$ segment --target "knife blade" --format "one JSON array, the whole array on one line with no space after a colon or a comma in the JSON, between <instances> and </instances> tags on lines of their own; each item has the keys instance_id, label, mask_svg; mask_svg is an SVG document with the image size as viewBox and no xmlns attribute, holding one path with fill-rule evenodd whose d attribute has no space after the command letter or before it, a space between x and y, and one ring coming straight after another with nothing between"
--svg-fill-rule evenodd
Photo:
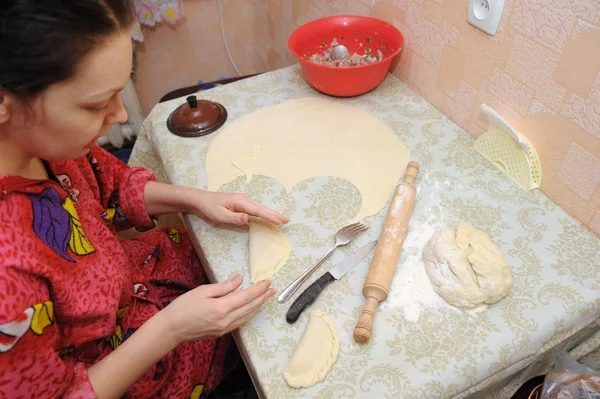
<instances>
[{"instance_id":1,"label":"knife blade","mask_svg":"<svg viewBox=\"0 0 600 399\"><path fill-rule=\"evenodd\" d=\"M323 290L328 285L335 280L339 280L355 266L360 263L377 244L378 240L374 240L365 245L357 250L351 255L340 262L305 289L302 293L291 305L286 315L286 321L291 324L296 322L303 311L313 303Z\"/></svg>"}]
</instances>

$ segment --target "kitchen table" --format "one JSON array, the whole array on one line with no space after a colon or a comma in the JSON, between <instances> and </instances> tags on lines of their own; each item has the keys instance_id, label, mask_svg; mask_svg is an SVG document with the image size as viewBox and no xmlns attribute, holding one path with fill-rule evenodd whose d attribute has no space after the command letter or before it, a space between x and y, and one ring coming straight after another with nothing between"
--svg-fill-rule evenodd
<instances>
[{"instance_id":1,"label":"kitchen table","mask_svg":"<svg viewBox=\"0 0 600 399\"><path fill-rule=\"evenodd\" d=\"M295 297L281 305L273 297L251 321L234 333L259 394L264 398L508 398L526 379L546 371L559 351L568 350L578 358L597 356L600 343L600 240L539 191L526 193L473 150L474 139L395 76L390 75L375 91L356 98L333 99L368 111L386 122L411 151L411 158L422 166L416 182L417 201L389 297L379 305L372 339L368 345L355 344L351 335L365 301L361 291L372 254L342 279L329 285L310 309L321 309L334 320L342 341L339 357L324 381L307 389L288 388L282 374L304 330L310 313L305 311L296 324L287 324L285 314ZM292 221L283 229L294 247L288 264L271 279L279 291L322 256L333 242L333 234L358 212L361 194L351 185L340 178L321 176L300 183L288 194L277 181L265 176L255 176L248 184L242 176L220 188L224 191L240 191L290 216ZM508 297L495 304L469 311L456 309L442 300L432 289L422 263L422 249L435 230L454 225L460 221L467 221L492 236L511 266L515 283ZM186 99L181 98L157 105L145 121L129 164L150 167L162 181L202 189L206 187L205 156L212 140L219 132L199 138L180 138L167 131L166 117ZM307 85L298 66L293 66L203 92L199 96L223 104L230 115L224 129L235 120L258 109L300 97L323 97ZM245 276L244 287L249 286L248 236L246 227L214 226L191 214L183 217L212 281L222 281L240 272ZM329 268L360 246L378 237L388 207L364 221L371 229L350 245L340 248L301 288L305 288Z\"/></svg>"}]
</instances>

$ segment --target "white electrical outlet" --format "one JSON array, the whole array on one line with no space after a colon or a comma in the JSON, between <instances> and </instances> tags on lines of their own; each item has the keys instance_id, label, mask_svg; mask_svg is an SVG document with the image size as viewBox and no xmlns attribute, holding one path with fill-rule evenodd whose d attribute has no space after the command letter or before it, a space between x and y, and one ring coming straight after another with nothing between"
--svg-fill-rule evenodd
<instances>
[{"instance_id":1,"label":"white electrical outlet","mask_svg":"<svg viewBox=\"0 0 600 399\"><path fill-rule=\"evenodd\" d=\"M494 36L497 31L503 10L504 4L504 0L470 0L468 8L468 22L489 34Z\"/></svg>"}]
</instances>

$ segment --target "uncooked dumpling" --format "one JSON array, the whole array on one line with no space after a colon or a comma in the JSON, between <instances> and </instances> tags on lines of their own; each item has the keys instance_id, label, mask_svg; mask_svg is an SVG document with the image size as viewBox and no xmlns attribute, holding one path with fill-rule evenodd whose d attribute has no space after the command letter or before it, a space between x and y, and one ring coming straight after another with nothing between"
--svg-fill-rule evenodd
<instances>
[{"instance_id":1,"label":"uncooked dumpling","mask_svg":"<svg viewBox=\"0 0 600 399\"><path fill-rule=\"evenodd\" d=\"M512 286L512 276L510 267L497 246L492 242L487 234L474 228L468 223L460 222L455 229L447 228L437 232L432 236L424 249L424 256L425 268L435 290L442 298L452 305L460 308L471 309L483 304L493 304L507 296Z\"/></svg>"},{"instance_id":2,"label":"uncooked dumpling","mask_svg":"<svg viewBox=\"0 0 600 399\"><path fill-rule=\"evenodd\" d=\"M282 268L288 260L291 252L291 246L290 242L284 233L276 226L266 221L260 220L252 220L249 224L249 262L251 278L251 282L255 283L270 278Z\"/></svg>"},{"instance_id":3,"label":"uncooked dumpling","mask_svg":"<svg viewBox=\"0 0 600 399\"><path fill-rule=\"evenodd\" d=\"M337 359L340 346L338 333L332 320L323 312L315 309L312 312L306 328L301 338L289 363L286 367L283 373L285 380L290 387L296 388L309 387L323 380Z\"/></svg>"}]
</instances>

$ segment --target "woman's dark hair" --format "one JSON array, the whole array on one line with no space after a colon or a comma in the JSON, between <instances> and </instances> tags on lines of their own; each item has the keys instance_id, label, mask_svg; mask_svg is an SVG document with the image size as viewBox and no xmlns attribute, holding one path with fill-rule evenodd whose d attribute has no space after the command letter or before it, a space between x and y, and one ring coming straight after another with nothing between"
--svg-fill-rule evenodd
<instances>
[{"instance_id":1,"label":"woman's dark hair","mask_svg":"<svg viewBox=\"0 0 600 399\"><path fill-rule=\"evenodd\" d=\"M71 77L79 61L94 48L97 43L132 26L135 19L133 0L0 0L0 88L15 94L22 99L29 99L44 91L48 86Z\"/></svg>"}]
</instances>

